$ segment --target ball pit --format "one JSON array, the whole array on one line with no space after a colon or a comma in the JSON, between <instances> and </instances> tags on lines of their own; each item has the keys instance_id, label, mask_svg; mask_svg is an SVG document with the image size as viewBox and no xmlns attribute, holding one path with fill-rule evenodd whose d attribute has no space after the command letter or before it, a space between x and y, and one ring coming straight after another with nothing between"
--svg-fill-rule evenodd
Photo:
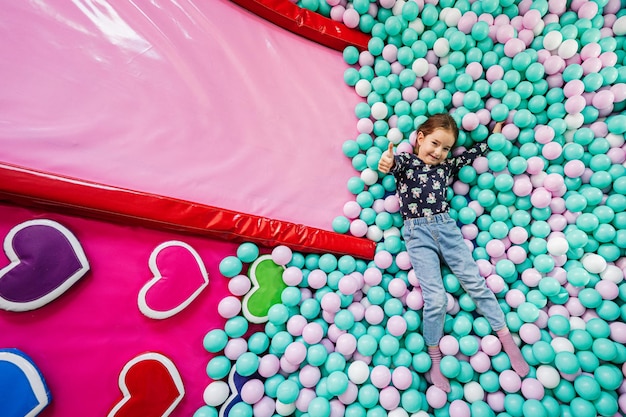
<instances>
[{"instance_id":1,"label":"ball pit","mask_svg":"<svg viewBox=\"0 0 626 417\"><path fill-rule=\"evenodd\" d=\"M203 345L212 356L206 368L211 381L205 392L205 404L195 415L217 415L217 408L226 406L224 379L232 369L248 380L239 390L241 401L229 410L237 415L330 417L534 415L610 416L626 412L626 324L626 286L624 279L626 240L626 145L623 137L626 130L626 9L620 0L523 0L441 1L418 0L300 0L298 4L373 36L364 52L350 46L342 52L347 67L343 80L364 100L355 107L358 136L343 143L342 150L358 173L347 181L347 190L355 196L332 222L333 231L377 241L376 255L372 261L329 255L298 254L283 246L272 249L273 262L284 267L281 303L270 307L267 322L253 327L241 322L237 300L251 289L244 268L259 256L258 248L246 243L219 265L233 295L221 302L219 312L227 320L226 327L208 332ZM464 169L448 188L451 210L489 288L495 293L532 372L525 379L517 376L488 324L445 265L443 273L448 302L441 371L452 383L449 395L429 383L430 361L420 332L423 298L402 239L402 224L393 176L377 173L378 160L391 142L397 152L412 152L416 129L430 114L450 112L461 128L457 145L465 147L486 139L491 151ZM489 134L494 122L506 121L501 133ZM237 341L248 339L248 348Z\"/></svg>"}]
</instances>

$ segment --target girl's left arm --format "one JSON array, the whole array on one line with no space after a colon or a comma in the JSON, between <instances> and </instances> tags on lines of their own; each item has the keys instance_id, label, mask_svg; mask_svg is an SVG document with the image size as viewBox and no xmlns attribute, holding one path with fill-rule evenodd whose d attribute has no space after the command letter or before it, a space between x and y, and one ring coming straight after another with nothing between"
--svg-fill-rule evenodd
<instances>
[{"instance_id":1,"label":"girl's left arm","mask_svg":"<svg viewBox=\"0 0 626 417\"><path fill-rule=\"evenodd\" d=\"M458 172L459 169L463 167L471 164L479 157L485 155L488 150L488 145L486 141L478 142L464 152L450 160L453 167L453 171ZM494 127L492 134L501 133L503 122L498 122Z\"/></svg>"}]
</instances>

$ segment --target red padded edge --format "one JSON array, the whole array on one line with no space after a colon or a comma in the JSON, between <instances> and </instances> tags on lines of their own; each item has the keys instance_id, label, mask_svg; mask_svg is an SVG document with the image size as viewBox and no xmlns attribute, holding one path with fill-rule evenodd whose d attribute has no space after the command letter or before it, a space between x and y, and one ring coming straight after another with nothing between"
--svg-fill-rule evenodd
<instances>
[{"instance_id":1,"label":"red padded edge","mask_svg":"<svg viewBox=\"0 0 626 417\"><path fill-rule=\"evenodd\" d=\"M336 50L341 51L347 46L354 46L361 50L366 50L371 37L360 31L352 29L341 23L306 9L301 8L288 0L230 0L233 2L255 14L285 29L318 43Z\"/></svg>"},{"instance_id":2,"label":"red padded edge","mask_svg":"<svg viewBox=\"0 0 626 417\"><path fill-rule=\"evenodd\" d=\"M350 255L360 258L373 259L376 244L369 240L327 231L302 225L233 211L169 197L120 188L44 172L35 171L27 168L0 163L0 197L18 204L35 205L60 210L64 213L77 214L106 220L169 230L240 242L249 241L265 247L284 245L301 252L326 252L342 255Z\"/></svg>"}]
</instances>

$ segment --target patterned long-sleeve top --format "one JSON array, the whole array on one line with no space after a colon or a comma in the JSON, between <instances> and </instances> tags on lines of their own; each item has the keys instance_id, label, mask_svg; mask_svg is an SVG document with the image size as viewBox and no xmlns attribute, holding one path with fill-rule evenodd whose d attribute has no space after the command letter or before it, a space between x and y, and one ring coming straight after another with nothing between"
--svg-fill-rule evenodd
<instances>
[{"instance_id":1,"label":"patterned long-sleeve top","mask_svg":"<svg viewBox=\"0 0 626 417\"><path fill-rule=\"evenodd\" d=\"M470 164L477 158L485 154L488 148L487 142L479 142L458 156L448 159L437 165L429 165L425 163L414 154L402 153L394 157L394 163L391 172L395 176L397 192L399 197L401 213L404 219L428 216L446 212L450 209L447 200L447 188L450 178L456 176L461 168Z\"/></svg>"}]
</instances>

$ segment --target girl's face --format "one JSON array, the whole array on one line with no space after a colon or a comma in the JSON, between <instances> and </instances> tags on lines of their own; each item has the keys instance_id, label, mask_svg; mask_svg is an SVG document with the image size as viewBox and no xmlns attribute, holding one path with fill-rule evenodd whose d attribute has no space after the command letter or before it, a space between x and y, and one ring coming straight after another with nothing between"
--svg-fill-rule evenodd
<instances>
[{"instance_id":1,"label":"girl's face","mask_svg":"<svg viewBox=\"0 0 626 417\"><path fill-rule=\"evenodd\" d=\"M442 129L440 128L425 136L422 131L418 131L416 144L418 144L417 155L424 163L431 165L438 165L446 159L456 140L452 132L446 129Z\"/></svg>"}]
</instances>

